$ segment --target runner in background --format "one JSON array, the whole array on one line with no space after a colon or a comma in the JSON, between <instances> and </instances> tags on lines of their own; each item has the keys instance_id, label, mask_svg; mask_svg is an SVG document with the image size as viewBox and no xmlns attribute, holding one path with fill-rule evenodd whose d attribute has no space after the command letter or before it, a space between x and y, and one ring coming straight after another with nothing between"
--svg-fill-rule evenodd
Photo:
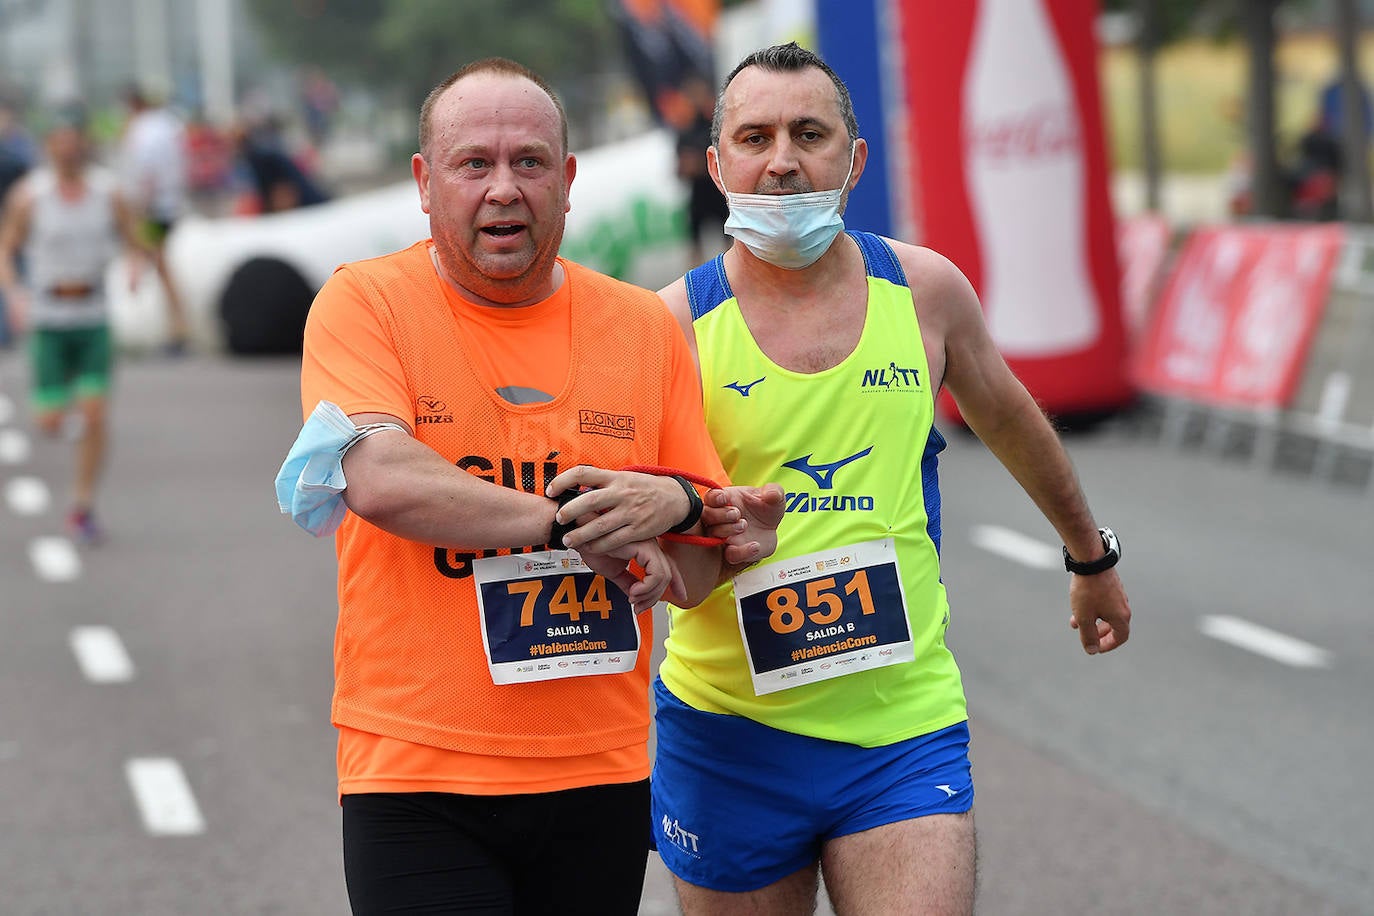
<instances>
[{"instance_id":1,"label":"runner in background","mask_svg":"<svg viewBox=\"0 0 1374 916\"><path fill-rule=\"evenodd\" d=\"M168 321L168 338L163 350L169 355L183 355L189 346L189 326L184 302L166 264L166 242L176 223L187 211L188 193L187 140L183 121L164 101L155 101L150 93L136 85L126 89L125 100L129 115L120 143L120 162L128 198L137 209L140 231L146 243L156 254L155 268L163 289Z\"/></svg>"},{"instance_id":2,"label":"runner in background","mask_svg":"<svg viewBox=\"0 0 1374 916\"><path fill-rule=\"evenodd\" d=\"M28 330L32 376L32 399L38 424L47 434L58 435L73 404L80 415L76 470L68 522L70 533L81 542L93 546L104 536L95 514L98 482L106 460L108 397L114 356L104 278L111 262L124 245L150 259L156 254L141 241L132 213L122 196L114 176L89 163L90 146L83 109L76 105L58 111L45 142L47 161L20 180L8 196L0 228L0 288L12 306L19 328ZM21 286L14 262L22 250L26 264L26 286Z\"/></svg>"}]
</instances>

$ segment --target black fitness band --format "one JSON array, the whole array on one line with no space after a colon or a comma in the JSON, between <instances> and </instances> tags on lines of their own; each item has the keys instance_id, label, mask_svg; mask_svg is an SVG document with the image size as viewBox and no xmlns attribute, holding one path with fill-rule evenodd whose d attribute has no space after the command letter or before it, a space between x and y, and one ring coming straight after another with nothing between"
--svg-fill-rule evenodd
<instances>
[{"instance_id":1,"label":"black fitness band","mask_svg":"<svg viewBox=\"0 0 1374 916\"><path fill-rule=\"evenodd\" d=\"M565 535L577 527L575 519L565 523L558 521L557 511L582 494L580 489L571 488L563 491L555 499L557 506L551 527L548 545L556 549L568 549L564 542Z\"/></svg>"},{"instance_id":2,"label":"black fitness band","mask_svg":"<svg viewBox=\"0 0 1374 916\"><path fill-rule=\"evenodd\" d=\"M701 497L694 486L684 477L680 475L671 475L672 479L676 480L683 488L689 499L689 510L683 521L668 530L669 533L683 534L694 527L701 517L704 509L704 505Z\"/></svg>"}]
</instances>

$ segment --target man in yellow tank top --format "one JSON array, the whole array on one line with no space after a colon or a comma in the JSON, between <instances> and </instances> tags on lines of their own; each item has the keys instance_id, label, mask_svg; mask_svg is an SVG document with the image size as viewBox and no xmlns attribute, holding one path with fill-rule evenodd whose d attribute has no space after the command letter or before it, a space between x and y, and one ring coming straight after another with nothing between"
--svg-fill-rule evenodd
<instances>
[{"instance_id":1,"label":"man in yellow tank top","mask_svg":"<svg viewBox=\"0 0 1374 916\"><path fill-rule=\"evenodd\" d=\"M1127 640L1131 611L1114 565L1120 551L1111 530L1098 528L1058 436L994 347L973 288L955 265L931 250L843 229L844 198L864 172L867 155L847 89L821 58L792 44L751 53L725 80L706 157L710 173L730 204L731 249L660 292L681 325L700 368L708 427L729 476L740 482L775 480L786 487L731 488L732 504L753 511L783 503L776 553L688 611L673 607L665 661L655 686L658 729L653 794L656 841L687 915L813 913L820 871L837 913L972 913L976 855L965 704L958 669L943 640L950 612L939 573L939 497L935 460L944 443L933 426L935 397L943 386L953 394L967 423L1021 484L1065 541L1073 625L1089 655L1114 650Z\"/></svg>"},{"instance_id":2,"label":"man in yellow tank top","mask_svg":"<svg viewBox=\"0 0 1374 916\"><path fill-rule=\"evenodd\" d=\"M575 171L563 107L544 80L513 61L492 59L471 63L437 86L422 106L413 172L433 236L397 253L342 266L323 287L310 310L303 350L302 401L308 423L278 478L278 501L307 531L336 534L339 568L333 721L339 730L338 763L348 892L354 912L633 914L638 910L650 841L648 778L650 607L664 592L693 605L727 574L719 547L657 541L660 534L700 531L701 496L691 484L668 476L617 470L632 466L672 467L697 479L726 480L702 421L698 383L683 334L656 296L557 257ZM764 529L738 558L747 562L772 551ZM338 446L309 448L339 432ZM580 529L581 551L564 538ZM312 454L295 470L298 447Z\"/></svg>"}]
</instances>

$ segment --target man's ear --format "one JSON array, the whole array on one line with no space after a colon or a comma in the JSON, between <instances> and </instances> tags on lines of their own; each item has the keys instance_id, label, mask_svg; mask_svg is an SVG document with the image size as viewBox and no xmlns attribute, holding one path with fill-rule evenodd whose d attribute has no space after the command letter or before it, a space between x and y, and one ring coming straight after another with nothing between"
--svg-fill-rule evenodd
<instances>
[{"instance_id":1,"label":"man's ear","mask_svg":"<svg viewBox=\"0 0 1374 916\"><path fill-rule=\"evenodd\" d=\"M714 145L707 147L706 154L708 173L719 190L724 194L726 193L720 174L718 152L716 147Z\"/></svg>"},{"instance_id":2,"label":"man's ear","mask_svg":"<svg viewBox=\"0 0 1374 916\"><path fill-rule=\"evenodd\" d=\"M849 190L855 187L864 170L868 154L867 142L861 137L855 140L854 145L852 173L846 189Z\"/></svg>"},{"instance_id":3,"label":"man's ear","mask_svg":"<svg viewBox=\"0 0 1374 916\"><path fill-rule=\"evenodd\" d=\"M570 190L577 171L576 159L574 154L568 153L565 163L565 213L570 211L571 205Z\"/></svg>"},{"instance_id":4,"label":"man's ear","mask_svg":"<svg viewBox=\"0 0 1374 916\"><path fill-rule=\"evenodd\" d=\"M422 211L427 214L431 213L428 188L429 176L429 168L421 153L414 153L411 161L413 178L416 182L419 192Z\"/></svg>"}]
</instances>

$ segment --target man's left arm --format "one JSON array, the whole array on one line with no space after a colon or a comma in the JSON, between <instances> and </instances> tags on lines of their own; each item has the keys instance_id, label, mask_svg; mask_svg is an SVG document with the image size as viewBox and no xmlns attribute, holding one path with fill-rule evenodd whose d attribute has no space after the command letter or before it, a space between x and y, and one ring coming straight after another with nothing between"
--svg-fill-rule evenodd
<instances>
[{"instance_id":1,"label":"man's left arm","mask_svg":"<svg viewBox=\"0 0 1374 916\"><path fill-rule=\"evenodd\" d=\"M959 270L942 258L927 272L924 292L935 305L938 326L943 330L945 363L944 382L953 395L967 424L1008 470L1056 530L1072 558L1082 563L1102 558L1107 550L1066 450L1047 418L999 353L988 330L974 290ZM1070 584L1071 622L1088 654L1110 651L1128 640L1131 608L1115 568L1090 575L1074 575Z\"/></svg>"}]
</instances>

